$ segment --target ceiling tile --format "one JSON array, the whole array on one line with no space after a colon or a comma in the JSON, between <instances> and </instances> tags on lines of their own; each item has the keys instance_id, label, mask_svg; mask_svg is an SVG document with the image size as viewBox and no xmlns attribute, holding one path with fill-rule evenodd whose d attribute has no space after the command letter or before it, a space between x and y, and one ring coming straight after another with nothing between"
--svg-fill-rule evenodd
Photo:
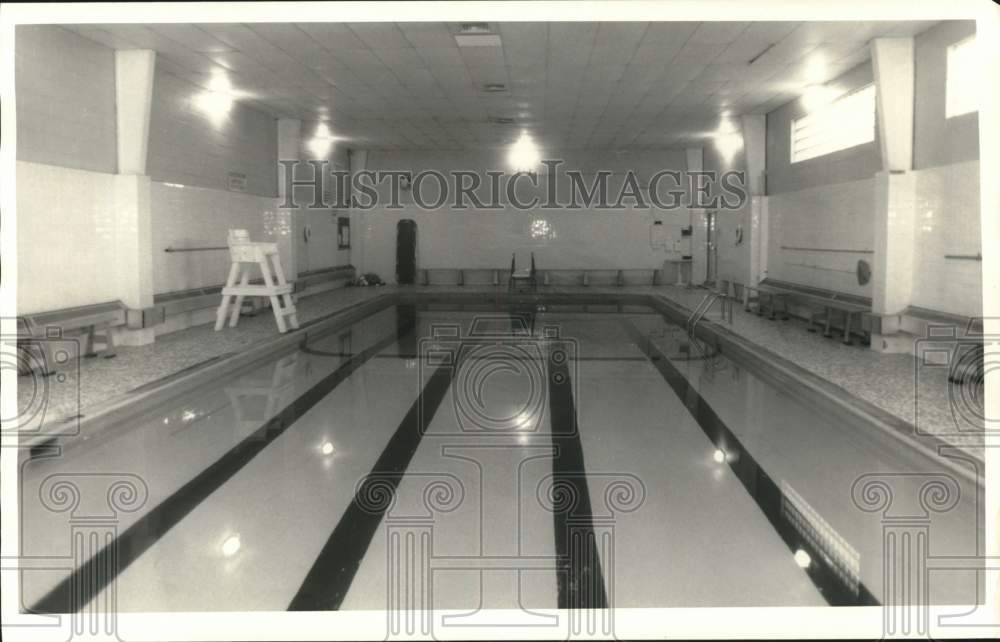
<instances>
[{"instance_id":1,"label":"ceiling tile","mask_svg":"<svg viewBox=\"0 0 1000 642\"><path fill-rule=\"evenodd\" d=\"M357 37L365 43L369 48L407 48L412 46L405 36L400 28L393 23L352 23L350 27Z\"/></svg>"},{"instance_id":2,"label":"ceiling tile","mask_svg":"<svg viewBox=\"0 0 1000 642\"><path fill-rule=\"evenodd\" d=\"M702 22L692 34L690 40L692 43L701 44L728 44L735 40L750 24L747 22Z\"/></svg>"}]
</instances>

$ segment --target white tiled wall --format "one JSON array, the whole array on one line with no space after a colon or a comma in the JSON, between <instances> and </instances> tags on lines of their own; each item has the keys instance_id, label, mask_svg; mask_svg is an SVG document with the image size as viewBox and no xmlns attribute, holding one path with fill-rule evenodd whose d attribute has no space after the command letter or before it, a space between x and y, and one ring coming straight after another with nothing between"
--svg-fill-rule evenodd
<instances>
[{"instance_id":1,"label":"white tiled wall","mask_svg":"<svg viewBox=\"0 0 1000 642\"><path fill-rule=\"evenodd\" d=\"M214 286L225 282L230 264L228 250L168 253L164 251L167 247L182 248L226 245L228 228L248 229L253 240L264 240L267 234L266 225L275 217L276 199L232 192L188 186L180 186L154 181L151 186L152 238L154 290L157 294L199 287Z\"/></svg>"},{"instance_id":2,"label":"white tiled wall","mask_svg":"<svg viewBox=\"0 0 1000 642\"><path fill-rule=\"evenodd\" d=\"M912 304L917 306L967 316L982 316L982 265L981 261L945 259L944 255L976 255L981 251L980 192L980 169L978 160L961 163L932 167L915 172L916 205L914 241L915 245Z\"/></svg>"},{"instance_id":3,"label":"white tiled wall","mask_svg":"<svg viewBox=\"0 0 1000 642\"><path fill-rule=\"evenodd\" d=\"M17 124L17 160L101 172L112 173L117 172L114 51L58 26L44 25L19 25L15 31L15 81Z\"/></svg>"},{"instance_id":4,"label":"white tiled wall","mask_svg":"<svg viewBox=\"0 0 1000 642\"><path fill-rule=\"evenodd\" d=\"M158 68L155 72L147 168L152 180L225 190L228 172L245 173L247 181L246 193L262 196L277 196L276 145L276 119L236 102L227 116L217 125L194 106L193 99L202 89Z\"/></svg>"},{"instance_id":5,"label":"white tiled wall","mask_svg":"<svg viewBox=\"0 0 1000 642\"><path fill-rule=\"evenodd\" d=\"M862 286L857 283L856 266L859 259L864 259L874 267L874 258L872 254L818 251L826 249L873 250L875 182L873 178L771 195L768 200L769 217L768 278L871 297L872 283ZM782 247L817 248L812 250L789 250Z\"/></svg>"},{"instance_id":6,"label":"white tiled wall","mask_svg":"<svg viewBox=\"0 0 1000 642\"><path fill-rule=\"evenodd\" d=\"M364 271L374 271L390 282L394 279L396 226L401 218L411 218L417 222L417 265L422 268L509 268L512 253L516 252L519 268L527 265L534 251L538 269L577 269L662 268L665 259L680 257L650 243L652 221L661 220L671 238L680 238L680 228L689 224L689 214L686 208L669 211L654 210L536 209L523 211L512 208L426 211L412 204L401 210L376 209L362 214L361 229L353 232L365 245ZM564 168L590 172L603 168L619 174L609 180L609 193L616 194L624 169L636 169L642 182L661 169L685 170L683 150L621 154L614 152L546 152L544 158L565 158ZM419 171L423 169L483 171L505 169L504 152L370 152L368 169ZM428 180L425 197L433 201L436 182ZM526 201L537 193L527 189L518 197ZM568 194L568 182L560 181L560 194ZM412 196L403 194L404 205ZM584 175L588 185L592 177ZM479 193L485 200L487 191Z\"/></svg>"},{"instance_id":7,"label":"white tiled wall","mask_svg":"<svg viewBox=\"0 0 1000 642\"><path fill-rule=\"evenodd\" d=\"M16 165L17 211L17 314L25 314L110 301L120 298L116 288L114 175L28 162L18 161Z\"/></svg>"},{"instance_id":8,"label":"white tiled wall","mask_svg":"<svg viewBox=\"0 0 1000 642\"><path fill-rule=\"evenodd\" d=\"M364 213L362 228L365 246L365 271L375 271L384 279L393 281L395 272L396 223L402 218L410 218L417 222L417 266L423 268L509 268L512 253L517 253L518 267L526 267L534 251L538 269L646 269L661 268L667 256L663 249L651 247L650 236L653 214L645 211L611 212L526 212L511 210L480 212L445 210L428 212L412 206L402 210L375 211ZM687 210L680 214L658 214L663 217L683 217L683 224L687 223ZM546 235L534 237L531 229L538 230L541 225L548 231Z\"/></svg>"}]
</instances>

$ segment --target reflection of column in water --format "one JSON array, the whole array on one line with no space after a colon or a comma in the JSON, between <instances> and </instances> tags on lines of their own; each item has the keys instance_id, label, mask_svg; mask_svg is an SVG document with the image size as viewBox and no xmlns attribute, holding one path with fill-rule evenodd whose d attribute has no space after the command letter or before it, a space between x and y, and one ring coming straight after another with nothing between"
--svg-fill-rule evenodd
<instances>
[{"instance_id":1,"label":"reflection of column in water","mask_svg":"<svg viewBox=\"0 0 1000 642\"><path fill-rule=\"evenodd\" d=\"M396 305L397 321L397 326L401 331L399 341L399 350L400 358L409 359L413 359L417 354L417 334L416 330L417 314L416 306L412 305Z\"/></svg>"},{"instance_id":2,"label":"reflection of column in water","mask_svg":"<svg viewBox=\"0 0 1000 642\"><path fill-rule=\"evenodd\" d=\"M270 380L259 381L259 373L254 373L238 380L240 385L227 386L225 390L232 406L235 420L234 427L239 430L239 436L245 436L260 427L261 423L270 419L293 401L296 394L295 378L300 352L294 352L276 361L272 367ZM259 382L249 381L252 377L257 378Z\"/></svg>"}]
</instances>

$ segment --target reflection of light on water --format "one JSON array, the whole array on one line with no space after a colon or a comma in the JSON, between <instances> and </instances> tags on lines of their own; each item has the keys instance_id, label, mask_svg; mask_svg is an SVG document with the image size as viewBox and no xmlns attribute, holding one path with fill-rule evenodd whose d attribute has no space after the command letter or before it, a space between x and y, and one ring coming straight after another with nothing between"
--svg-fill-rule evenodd
<instances>
[{"instance_id":1,"label":"reflection of light on water","mask_svg":"<svg viewBox=\"0 0 1000 642\"><path fill-rule=\"evenodd\" d=\"M329 441L325 441L321 446L320 450L323 455L332 455L335 451L335 446Z\"/></svg>"},{"instance_id":2,"label":"reflection of light on water","mask_svg":"<svg viewBox=\"0 0 1000 642\"><path fill-rule=\"evenodd\" d=\"M186 423L192 421L197 417L197 413L191 410L185 410L181 417L182 421Z\"/></svg>"},{"instance_id":3,"label":"reflection of light on water","mask_svg":"<svg viewBox=\"0 0 1000 642\"><path fill-rule=\"evenodd\" d=\"M811 557L805 550L799 549L795 552L794 557L795 561L798 566L804 569L809 567L811 563Z\"/></svg>"},{"instance_id":4,"label":"reflection of light on water","mask_svg":"<svg viewBox=\"0 0 1000 642\"><path fill-rule=\"evenodd\" d=\"M241 549L241 543L239 535L232 535L223 542L221 549L224 556L230 557L236 554Z\"/></svg>"},{"instance_id":5,"label":"reflection of light on water","mask_svg":"<svg viewBox=\"0 0 1000 642\"><path fill-rule=\"evenodd\" d=\"M536 239L549 238L553 236L551 224L547 220L541 219L536 219L531 222L530 227L530 233L531 237Z\"/></svg>"},{"instance_id":6,"label":"reflection of light on water","mask_svg":"<svg viewBox=\"0 0 1000 642\"><path fill-rule=\"evenodd\" d=\"M716 449L713 455L713 459L715 462L720 464L726 462L726 453L720 449Z\"/></svg>"}]
</instances>

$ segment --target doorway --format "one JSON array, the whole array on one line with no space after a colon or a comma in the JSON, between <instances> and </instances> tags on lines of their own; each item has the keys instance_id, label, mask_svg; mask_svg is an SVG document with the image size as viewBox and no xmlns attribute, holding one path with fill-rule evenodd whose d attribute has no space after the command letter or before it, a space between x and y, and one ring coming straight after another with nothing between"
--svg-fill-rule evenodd
<instances>
[{"instance_id":1,"label":"doorway","mask_svg":"<svg viewBox=\"0 0 1000 642\"><path fill-rule=\"evenodd\" d=\"M717 214L714 210L705 212L706 236L706 284L710 285L714 285L717 277L717 265L718 261L716 220Z\"/></svg>"},{"instance_id":2,"label":"doorway","mask_svg":"<svg viewBox=\"0 0 1000 642\"><path fill-rule=\"evenodd\" d=\"M397 284L411 284L415 283L416 267L416 240L417 226L414 220L408 219L402 219L397 224L396 272Z\"/></svg>"}]
</instances>

